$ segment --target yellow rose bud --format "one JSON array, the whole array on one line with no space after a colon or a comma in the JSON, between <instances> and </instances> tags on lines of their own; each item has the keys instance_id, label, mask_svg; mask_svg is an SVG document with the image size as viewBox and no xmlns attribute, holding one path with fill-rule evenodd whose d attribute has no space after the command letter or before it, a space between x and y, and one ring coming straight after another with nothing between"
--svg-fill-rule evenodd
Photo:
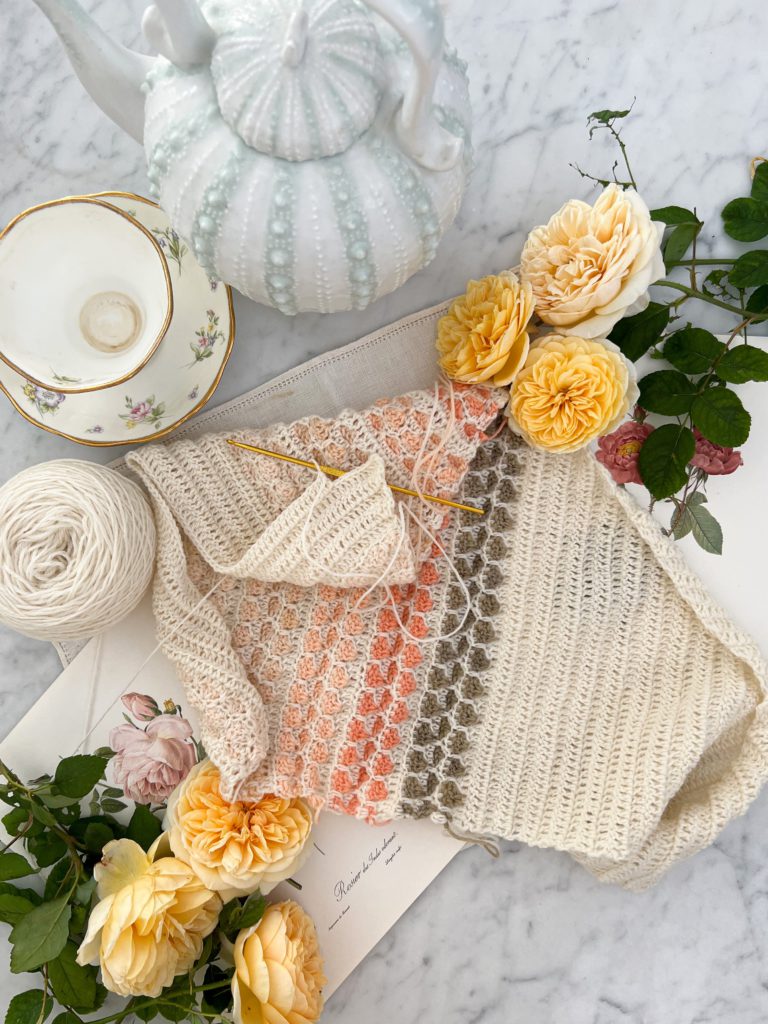
<instances>
[{"instance_id":1,"label":"yellow rose bud","mask_svg":"<svg viewBox=\"0 0 768 1024\"><path fill-rule=\"evenodd\" d=\"M637 192L612 184L604 190L593 206L578 200L568 201L545 225L535 228L528 237L521 256L521 279L532 287L536 312L542 321L562 333L587 338L606 337L618 320L642 311L649 303L648 287L663 276L665 271L660 247L664 226L651 220L648 208Z\"/></svg>"},{"instance_id":2,"label":"yellow rose bud","mask_svg":"<svg viewBox=\"0 0 768 1024\"><path fill-rule=\"evenodd\" d=\"M319 1019L323 1006L322 989L326 982L314 923L297 903L286 901L268 907L259 924L239 933L234 949L235 973L232 980L233 1012L235 1024L312 1024Z\"/></svg>"},{"instance_id":3,"label":"yellow rose bud","mask_svg":"<svg viewBox=\"0 0 768 1024\"><path fill-rule=\"evenodd\" d=\"M439 363L449 377L463 383L489 382L498 386L508 385L524 362L529 348L528 326L533 310L533 300L530 286L519 282L513 273L509 272L469 282L466 294L452 304L448 312L438 323L436 344L440 355Z\"/></svg>"},{"instance_id":4,"label":"yellow rose bud","mask_svg":"<svg viewBox=\"0 0 768 1024\"><path fill-rule=\"evenodd\" d=\"M220 897L206 888L186 864L172 857L155 858L159 842L147 854L134 841L123 839L110 842L104 847L102 861L94 870L100 901L91 912L86 935L78 953L78 964L100 964L103 983L108 990L123 996L157 996L179 975L188 971L202 953L203 940L215 929L222 905Z\"/></svg>"},{"instance_id":5,"label":"yellow rose bud","mask_svg":"<svg viewBox=\"0 0 768 1024\"><path fill-rule=\"evenodd\" d=\"M532 346L526 363L513 383L508 411L510 426L533 446L557 452L572 451L609 432L622 421L638 395L635 369L612 342L550 335L537 340Z\"/></svg>"},{"instance_id":6,"label":"yellow rose bud","mask_svg":"<svg viewBox=\"0 0 768 1024\"><path fill-rule=\"evenodd\" d=\"M205 760L194 767L170 797L167 805L166 826L171 847L176 857L188 863L208 888L220 893L225 901L235 897L247 895L259 888L264 894L299 869L309 851L307 844L312 826L312 812L304 801L298 798L288 799L267 795L256 801L226 801L220 792L220 772L210 760Z\"/></svg>"}]
</instances>

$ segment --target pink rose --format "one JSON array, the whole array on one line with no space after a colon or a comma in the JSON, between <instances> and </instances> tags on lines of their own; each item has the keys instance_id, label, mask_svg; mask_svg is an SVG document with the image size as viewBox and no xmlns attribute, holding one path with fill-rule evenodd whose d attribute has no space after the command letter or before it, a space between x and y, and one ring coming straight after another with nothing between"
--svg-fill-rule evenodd
<instances>
[{"instance_id":1,"label":"pink rose","mask_svg":"<svg viewBox=\"0 0 768 1024\"><path fill-rule=\"evenodd\" d=\"M196 748L192 742L192 728L187 720L179 716L159 715L143 730L127 724L114 728L110 735L110 745L116 753L111 762L111 771L115 784L124 790L126 797L138 803L164 802L197 762Z\"/></svg>"},{"instance_id":2,"label":"pink rose","mask_svg":"<svg viewBox=\"0 0 768 1024\"><path fill-rule=\"evenodd\" d=\"M151 405L145 401L137 404L130 409L130 415L133 420L142 420L151 414Z\"/></svg>"},{"instance_id":3,"label":"pink rose","mask_svg":"<svg viewBox=\"0 0 768 1024\"><path fill-rule=\"evenodd\" d=\"M710 475L727 475L732 473L744 463L740 452L730 447L724 447L707 440L698 429L694 428L696 447L694 456L691 460L691 465Z\"/></svg>"},{"instance_id":4,"label":"pink rose","mask_svg":"<svg viewBox=\"0 0 768 1024\"><path fill-rule=\"evenodd\" d=\"M643 484L638 467L638 456L645 440L654 429L651 425L630 420L622 424L614 431L598 439L597 460L606 467L615 481L620 484L632 483Z\"/></svg>"},{"instance_id":5,"label":"pink rose","mask_svg":"<svg viewBox=\"0 0 768 1024\"><path fill-rule=\"evenodd\" d=\"M150 696L134 692L122 696L122 702L130 714L139 721L147 722L151 721L161 713L156 701Z\"/></svg>"}]
</instances>

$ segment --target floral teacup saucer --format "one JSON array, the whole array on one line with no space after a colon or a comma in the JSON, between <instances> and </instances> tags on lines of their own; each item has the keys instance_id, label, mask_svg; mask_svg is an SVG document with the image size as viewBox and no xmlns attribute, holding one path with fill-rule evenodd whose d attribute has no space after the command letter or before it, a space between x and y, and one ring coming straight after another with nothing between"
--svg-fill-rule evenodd
<instances>
[{"instance_id":1,"label":"floral teacup saucer","mask_svg":"<svg viewBox=\"0 0 768 1024\"><path fill-rule=\"evenodd\" d=\"M174 300L173 318L166 335L150 361L125 383L87 393L64 393L41 387L0 361L0 387L20 414L36 426L74 441L92 446L129 445L150 441L165 436L201 409L211 397L219 383L233 345L236 328L230 288L209 278L173 230L165 213L149 200L122 192L100 193L97 197L137 218L159 243L170 271Z\"/></svg>"}]
</instances>

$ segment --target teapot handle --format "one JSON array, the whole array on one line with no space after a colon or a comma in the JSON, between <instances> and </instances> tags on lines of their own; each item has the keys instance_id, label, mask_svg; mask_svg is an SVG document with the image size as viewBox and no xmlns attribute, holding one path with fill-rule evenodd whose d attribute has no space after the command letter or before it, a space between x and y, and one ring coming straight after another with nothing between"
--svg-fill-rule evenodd
<instances>
[{"instance_id":1,"label":"teapot handle","mask_svg":"<svg viewBox=\"0 0 768 1024\"><path fill-rule=\"evenodd\" d=\"M444 39L444 21L437 0L364 0L368 7L392 25L408 44L415 63L415 75L404 91L404 97L395 119L396 132L404 149L413 159L426 168L438 171L448 170L456 164L463 152L463 141L437 123L432 107L435 85L441 67Z\"/></svg>"}]
</instances>

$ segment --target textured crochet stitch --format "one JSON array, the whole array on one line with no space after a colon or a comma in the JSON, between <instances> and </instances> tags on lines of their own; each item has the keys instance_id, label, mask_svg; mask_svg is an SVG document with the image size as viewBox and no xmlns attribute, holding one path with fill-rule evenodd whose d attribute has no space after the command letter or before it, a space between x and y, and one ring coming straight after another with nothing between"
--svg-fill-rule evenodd
<instances>
[{"instance_id":1,"label":"textured crochet stitch","mask_svg":"<svg viewBox=\"0 0 768 1024\"><path fill-rule=\"evenodd\" d=\"M642 889L676 860L708 844L729 819L745 810L768 774L768 736L764 703L766 671L754 644L718 609L653 521L617 488L588 452L555 456L530 449L506 430L490 441L487 435L507 395L482 387L441 388L437 396L419 391L326 421L316 417L236 435L247 443L354 471L333 483L310 471L231 448L222 434L148 448L128 457L151 493L159 535L154 598L159 634L204 722L203 739L230 796L301 795L328 809L373 821L432 816L462 833L498 836L569 851L601 878ZM422 463L422 491L480 504L484 517L393 497L386 482L408 487Z\"/></svg>"}]
</instances>

